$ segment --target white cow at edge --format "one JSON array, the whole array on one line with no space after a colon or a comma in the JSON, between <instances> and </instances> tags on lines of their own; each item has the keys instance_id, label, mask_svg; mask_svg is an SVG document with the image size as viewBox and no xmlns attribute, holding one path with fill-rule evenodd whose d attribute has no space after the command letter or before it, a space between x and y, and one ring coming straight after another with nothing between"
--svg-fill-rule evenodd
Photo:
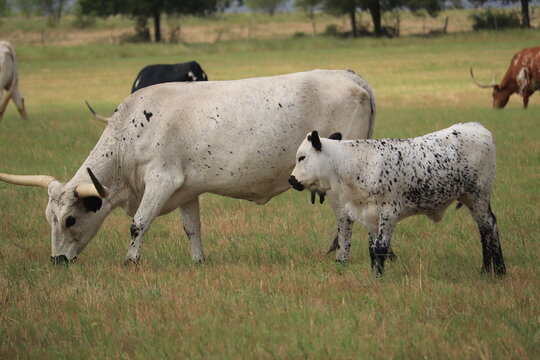
<instances>
[{"instance_id":1,"label":"white cow at edge","mask_svg":"<svg viewBox=\"0 0 540 360\"><path fill-rule=\"evenodd\" d=\"M16 106L22 118L26 119L27 117L23 99L20 93L18 85L18 76L17 63L15 51L12 46L8 41L0 41L0 122L11 98ZM7 90L5 94L3 94L3 89Z\"/></svg>"},{"instance_id":2,"label":"white cow at edge","mask_svg":"<svg viewBox=\"0 0 540 360\"><path fill-rule=\"evenodd\" d=\"M122 207L134 219L131 228L131 243L125 260L138 262L144 236L155 218L179 208L183 217L184 229L191 243L191 255L194 261L200 262L206 259L201 245L198 195L206 192L248 200L263 204L289 188L288 179L295 164L295 152L307 132L317 128L323 137L339 129L345 138L366 138L372 135L376 107L373 93L363 78L348 70L315 70L287 75L239 80L165 84L148 87L132 94L119 105L95 147L72 179L64 184L49 176L28 176L0 174L0 180L17 184L47 187L49 198L46 215L52 230L52 258L54 263L73 261L95 235L106 217L115 207Z\"/></svg>"}]
</instances>

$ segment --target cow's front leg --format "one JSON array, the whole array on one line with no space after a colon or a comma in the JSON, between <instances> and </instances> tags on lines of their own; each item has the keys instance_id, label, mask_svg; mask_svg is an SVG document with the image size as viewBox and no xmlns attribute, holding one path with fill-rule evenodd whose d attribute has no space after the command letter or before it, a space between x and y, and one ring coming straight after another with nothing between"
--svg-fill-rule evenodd
<instances>
[{"instance_id":1,"label":"cow's front leg","mask_svg":"<svg viewBox=\"0 0 540 360\"><path fill-rule=\"evenodd\" d=\"M351 243L352 229L353 221L348 214L343 212L336 215L337 227L337 232L338 248L336 256L336 262L344 264L348 262L350 250Z\"/></svg>"},{"instance_id":2,"label":"cow's front leg","mask_svg":"<svg viewBox=\"0 0 540 360\"><path fill-rule=\"evenodd\" d=\"M126 255L126 264L133 262L138 263L140 259L140 252L144 237L151 224L160 213L163 207L172 194L179 188L174 186L172 181L165 181L164 180L157 182L147 183L144 194L138 209L135 215L130 229L131 233L131 243ZM159 178L165 178L164 175Z\"/></svg>"},{"instance_id":3,"label":"cow's front leg","mask_svg":"<svg viewBox=\"0 0 540 360\"><path fill-rule=\"evenodd\" d=\"M180 211L183 219L183 227L186 234L187 235L191 245L191 254L192 260L196 263L201 263L205 261L205 255L202 248L200 233L200 226L201 228L198 196L196 198L185 204L180 207Z\"/></svg>"},{"instance_id":4,"label":"cow's front leg","mask_svg":"<svg viewBox=\"0 0 540 360\"><path fill-rule=\"evenodd\" d=\"M385 260L393 255L390 246L391 239L395 225L395 220L387 214L384 213L379 216L379 226L376 238L372 231L370 231L370 253L372 270L376 276L383 276Z\"/></svg>"}]
</instances>

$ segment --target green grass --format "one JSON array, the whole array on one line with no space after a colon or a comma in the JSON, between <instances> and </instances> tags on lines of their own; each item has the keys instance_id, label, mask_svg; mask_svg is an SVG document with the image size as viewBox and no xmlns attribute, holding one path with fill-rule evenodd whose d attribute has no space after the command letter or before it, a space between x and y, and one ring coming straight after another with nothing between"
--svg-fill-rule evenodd
<instances>
[{"instance_id":1,"label":"green grass","mask_svg":"<svg viewBox=\"0 0 540 360\"><path fill-rule=\"evenodd\" d=\"M370 273L365 228L354 226L350 265L342 267L325 254L335 224L329 205L311 205L307 193L287 192L263 206L212 195L202 196L201 207L206 264L199 267L191 263L188 243L176 213L156 219L143 246L141 268L122 266L129 239L129 218L120 210L113 212L78 261L68 267L50 266L50 229L43 216L48 195L43 189L20 187L0 183L0 358L269 358L365 358L538 359L540 355L540 229L539 224L540 146L538 139L540 96L533 95L528 111L521 110L521 98L513 96L506 110L490 110L490 92L476 88L468 76L468 68L474 65L478 78L489 80L495 72L502 76L515 50L537 44L538 30L379 40L292 39L181 46L154 45L51 47L19 46L21 86L31 120L22 122L11 104L0 126L0 170L15 173L45 173L66 181L73 175L96 142L104 126L92 120L83 102L87 100L106 115L127 95L136 72L147 63L198 60L212 79L219 80L284 73L315 68L352 68L367 78L376 93L379 111L374 137L405 137L421 135L463 121L479 121L494 133L498 154L498 167L493 196L493 211L497 216L508 273L504 280L480 275L481 251L476 226L465 209L450 210L438 225L423 217L409 218L398 225L392 243L399 260L389 264L384 278L378 281Z\"/></svg>"}]
</instances>

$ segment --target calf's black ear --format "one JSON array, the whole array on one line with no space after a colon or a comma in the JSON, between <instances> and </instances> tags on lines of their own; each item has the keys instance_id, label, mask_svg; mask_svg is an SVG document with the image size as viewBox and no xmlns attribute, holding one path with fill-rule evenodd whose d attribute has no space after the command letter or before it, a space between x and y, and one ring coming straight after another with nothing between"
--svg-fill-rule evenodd
<instances>
[{"instance_id":1,"label":"calf's black ear","mask_svg":"<svg viewBox=\"0 0 540 360\"><path fill-rule=\"evenodd\" d=\"M342 134L340 132L336 132L329 136L329 139L334 140L342 140Z\"/></svg>"},{"instance_id":2,"label":"calf's black ear","mask_svg":"<svg viewBox=\"0 0 540 360\"><path fill-rule=\"evenodd\" d=\"M308 138L308 139L312 144L316 151L321 151L322 146L320 140L319 136L317 131L312 131L311 135Z\"/></svg>"}]
</instances>

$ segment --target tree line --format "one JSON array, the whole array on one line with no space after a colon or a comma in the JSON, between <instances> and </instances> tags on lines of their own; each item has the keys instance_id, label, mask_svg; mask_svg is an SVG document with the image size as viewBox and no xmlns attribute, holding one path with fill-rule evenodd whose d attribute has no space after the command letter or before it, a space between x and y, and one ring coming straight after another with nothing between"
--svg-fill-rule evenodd
<instances>
[{"instance_id":1,"label":"tree line","mask_svg":"<svg viewBox=\"0 0 540 360\"><path fill-rule=\"evenodd\" d=\"M75 6L79 15L105 17L116 15L128 16L134 20L136 33L142 40L150 40L149 21L154 25L154 41L159 43L162 39L161 32L161 19L163 14L186 15L198 15L202 16L223 11L233 4L241 5L245 4L252 9L266 11L269 15L273 15L279 7L290 0L116 0L77 0ZM333 15L348 16L351 26L351 35L356 38L359 34L356 16L358 11L366 11L370 14L374 36L386 35L381 21L383 12L407 9L417 14L436 16L444 7L446 0L295 0L295 7L304 11L313 20L317 11L323 11ZM52 24L57 23L68 5L73 7L73 2L66 0L0 0L0 15L5 15L12 11L16 11L28 17L32 14L40 13L48 17ZM512 3L519 2L521 6L521 26L530 28L529 7L529 0L500 0L506 3ZM475 5L481 7L488 0L468 0ZM450 0L456 7L460 7L460 0Z\"/></svg>"}]
</instances>

